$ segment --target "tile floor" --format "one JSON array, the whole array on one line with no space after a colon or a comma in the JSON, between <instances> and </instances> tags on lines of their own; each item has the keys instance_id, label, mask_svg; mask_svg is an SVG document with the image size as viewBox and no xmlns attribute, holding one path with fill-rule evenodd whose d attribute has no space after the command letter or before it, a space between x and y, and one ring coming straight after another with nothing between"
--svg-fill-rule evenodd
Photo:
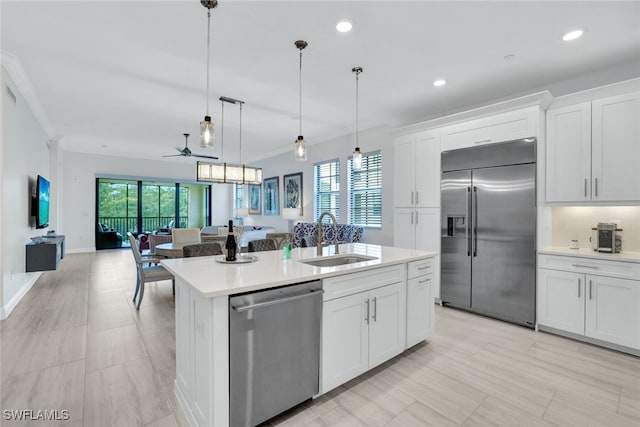
<instances>
[{"instance_id":1,"label":"tile floor","mask_svg":"<svg viewBox=\"0 0 640 427\"><path fill-rule=\"evenodd\" d=\"M296 426L496 426L636 426L640 425L640 358L449 309L436 308L436 335L426 343L421 344L368 373L317 399L306 403L272 420L267 425ZM172 391L175 365L174 306L170 282L148 284L141 310L137 313L131 301L135 280L135 268L129 250L67 255L58 271L45 273L7 319L1 323L0 409L68 409L71 419L57 422L20 422L0 421L2 426L51 425L90 426L187 426Z\"/></svg>"}]
</instances>

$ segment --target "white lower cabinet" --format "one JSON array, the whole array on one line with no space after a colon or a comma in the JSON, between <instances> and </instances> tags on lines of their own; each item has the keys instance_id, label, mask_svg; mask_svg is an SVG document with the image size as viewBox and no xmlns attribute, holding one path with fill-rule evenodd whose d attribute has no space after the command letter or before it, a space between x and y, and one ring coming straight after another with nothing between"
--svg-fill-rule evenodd
<instances>
[{"instance_id":1,"label":"white lower cabinet","mask_svg":"<svg viewBox=\"0 0 640 427\"><path fill-rule=\"evenodd\" d=\"M408 348L424 340L433 334L434 330L434 310L433 308L436 289L437 275L437 257L427 259L409 262L407 266L407 334L406 342Z\"/></svg>"},{"instance_id":2,"label":"white lower cabinet","mask_svg":"<svg viewBox=\"0 0 640 427\"><path fill-rule=\"evenodd\" d=\"M606 277L588 275L585 282L586 288L585 335L594 338L633 348L640 349L640 282L629 280Z\"/></svg>"},{"instance_id":3,"label":"white lower cabinet","mask_svg":"<svg viewBox=\"0 0 640 427\"><path fill-rule=\"evenodd\" d=\"M538 324L542 327L547 327L640 351L640 281L585 273L577 271L565 271L542 268L538 269ZM570 264L575 270L586 269L599 270L603 261L580 260L579 264ZM551 265L554 257L546 256ZM560 261L564 257L557 257Z\"/></svg>"},{"instance_id":4,"label":"white lower cabinet","mask_svg":"<svg viewBox=\"0 0 640 427\"><path fill-rule=\"evenodd\" d=\"M406 325L405 310L405 282L400 282L328 301L323 304L322 363L322 391L326 392L342 384L400 353L405 350L405 329Z\"/></svg>"}]
</instances>

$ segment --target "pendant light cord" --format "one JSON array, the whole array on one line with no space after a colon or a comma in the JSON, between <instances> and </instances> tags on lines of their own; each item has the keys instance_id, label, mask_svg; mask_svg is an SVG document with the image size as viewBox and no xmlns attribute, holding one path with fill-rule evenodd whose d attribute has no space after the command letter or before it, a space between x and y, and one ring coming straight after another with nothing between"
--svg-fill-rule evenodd
<instances>
[{"instance_id":1,"label":"pendant light cord","mask_svg":"<svg viewBox=\"0 0 640 427\"><path fill-rule=\"evenodd\" d=\"M240 113L239 114L239 156L240 164L243 165L242 160L242 114L243 102L241 102L239 108Z\"/></svg>"},{"instance_id":2,"label":"pendant light cord","mask_svg":"<svg viewBox=\"0 0 640 427\"><path fill-rule=\"evenodd\" d=\"M299 66L299 135L302 135L301 126L302 128L302 49L300 49Z\"/></svg>"},{"instance_id":3,"label":"pendant light cord","mask_svg":"<svg viewBox=\"0 0 640 427\"><path fill-rule=\"evenodd\" d=\"M209 116L209 107L210 83L209 79L210 55L210 24L211 10L212 9L208 8L208 14L207 12L208 17L207 32L207 65L206 88L206 115Z\"/></svg>"},{"instance_id":4,"label":"pendant light cord","mask_svg":"<svg viewBox=\"0 0 640 427\"><path fill-rule=\"evenodd\" d=\"M224 150L223 146L224 140L224 101L221 101L221 144L220 142L221 148L221 161L224 162Z\"/></svg>"},{"instance_id":5,"label":"pendant light cord","mask_svg":"<svg viewBox=\"0 0 640 427\"><path fill-rule=\"evenodd\" d=\"M359 89L358 91L359 85L359 71L356 71L356 147L359 147L359 116Z\"/></svg>"}]
</instances>

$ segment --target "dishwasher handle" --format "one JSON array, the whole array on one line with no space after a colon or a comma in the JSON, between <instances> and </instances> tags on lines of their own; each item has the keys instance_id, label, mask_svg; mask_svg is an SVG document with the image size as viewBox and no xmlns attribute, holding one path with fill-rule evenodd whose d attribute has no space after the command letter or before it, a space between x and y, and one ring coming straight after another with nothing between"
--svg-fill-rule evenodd
<instances>
[{"instance_id":1,"label":"dishwasher handle","mask_svg":"<svg viewBox=\"0 0 640 427\"><path fill-rule=\"evenodd\" d=\"M249 310L262 308L278 304L297 300L302 299L324 293L324 290L320 289L320 290L311 291L308 293L285 298L272 300L245 306L235 307L237 306L232 306L232 309L239 313L241 313Z\"/></svg>"}]
</instances>

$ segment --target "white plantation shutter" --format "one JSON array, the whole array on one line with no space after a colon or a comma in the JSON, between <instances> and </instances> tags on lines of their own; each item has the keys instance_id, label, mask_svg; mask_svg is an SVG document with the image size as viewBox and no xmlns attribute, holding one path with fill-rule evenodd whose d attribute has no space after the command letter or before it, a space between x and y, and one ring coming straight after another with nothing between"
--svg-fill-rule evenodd
<instances>
[{"instance_id":1,"label":"white plantation shutter","mask_svg":"<svg viewBox=\"0 0 640 427\"><path fill-rule=\"evenodd\" d=\"M359 171L353 170L353 164L352 159L348 160L349 183L349 223L366 227L381 228L382 222L382 154L378 151L369 153L363 155L362 166Z\"/></svg>"},{"instance_id":2,"label":"white plantation shutter","mask_svg":"<svg viewBox=\"0 0 640 427\"><path fill-rule=\"evenodd\" d=\"M319 217L323 212L328 211L332 213L339 222L340 214L340 174L339 159L319 163L314 165L314 220L317 221ZM322 219L325 224L331 221L328 216Z\"/></svg>"}]
</instances>

